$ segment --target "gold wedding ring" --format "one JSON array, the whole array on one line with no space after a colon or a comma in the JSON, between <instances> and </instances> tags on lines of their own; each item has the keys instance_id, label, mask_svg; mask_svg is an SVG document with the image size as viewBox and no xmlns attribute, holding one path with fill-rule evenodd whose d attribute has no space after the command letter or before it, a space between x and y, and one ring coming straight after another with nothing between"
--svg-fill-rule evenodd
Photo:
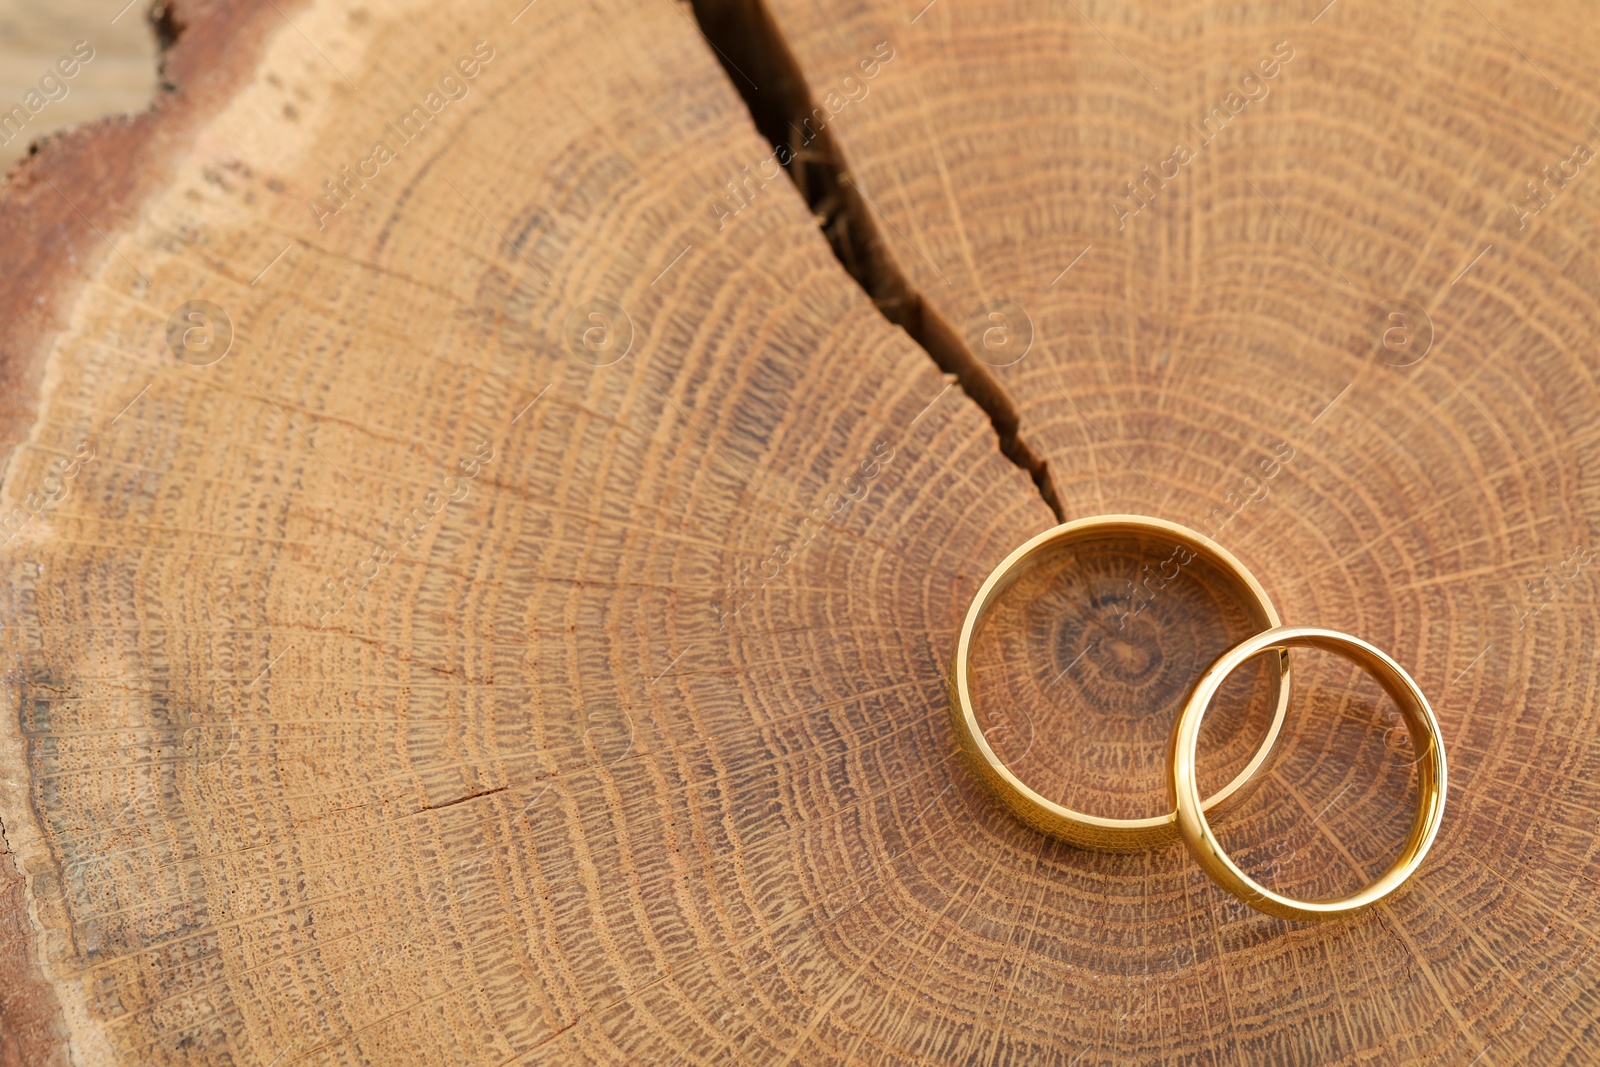
<instances>
[{"instance_id":1,"label":"gold wedding ring","mask_svg":"<svg viewBox=\"0 0 1600 1067\"><path fill-rule=\"evenodd\" d=\"M1262 630L1275 631L1281 622L1264 589L1233 555L1200 533L1163 519L1115 514L1076 519L1039 534L1012 552L986 579L966 613L954 655L949 684L950 715L960 744L985 784L1025 823L1077 846L1104 851L1127 851L1173 841L1177 836L1176 813L1137 819L1108 818L1079 811L1045 798L1022 781L1002 761L988 742L975 714L970 688L969 663L974 637L981 622L997 597L1043 556L1070 542L1099 540L1120 535L1155 535L1174 540L1195 556L1206 559L1243 585L1251 595L1256 623ZM1247 786L1270 754L1286 714L1290 691L1290 675L1287 656L1281 657L1281 674L1273 676L1277 699L1271 724L1248 764L1221 790L1197 805L1207 811L1222 811L1248 793Z\"/></svg>"},{"instance_id":2,"label":"gold wedding ring","mask_svg":"<svg viewBox=\"0 0 1600 1067\"><path fill-rule=\"evenodd\" d=\"M1313 627L1285 626L1257 634L1224 653L1199 679L1173 730L1169 762L1171 794L1175 805L1178 830L1190 852L1215 882L1237 898L1265 913L1296 920L1321 920L1365 910L1395 890L1416 871L1435 838L1443 816L1447 784L1445 753L1437 719L1418 685L1392 658L1366 641L1335 631ZM1339 898L1304 901L1280 895L1246 876L1221 847L1208 824L1199 791L1195 768L1197 739L1204 714L1225 679L1248 659L1267 650L1307 647L1333 652L1353 662L1375 678L1400 710L1418 757L1420 803L1409 834L1396 860L1383 874L1355 893Z\"/></svg>"},{"instance_id":3,"label":"gold wedding ring","mask_svg":"<svg viewBox=\"0 0 1600 1067\"><path fill-rule=\"evenodd\" d=\"M1125 851L1167 842L1177 835L1210 877L1227 892L1262 912L1300 921L1321 920L1366 910L1396 890L1418 870L1441 826L1447 789L1445 750L1437 718L1417 683L1391 657L1366 641L1337 631L1314 627L1282 625L1265 591L1235 557L1203 535L1168 521L1132 515L1103 515L1071 521L1036 536L1011 553L986 579L967 610L955 650L949 682L950 711L958 741L986 785L1026 824L1079 846L1104 851ZM1114 819L1088 814L1048 800L1020 780L999 758L978 723L970 692L969 661L976 630L999 595L1046 554L1070 542L1099 540L1127 534L1158 534L1176 541L1194 556L1205 558L1242 584L1252 594L1259 631L1222 654L1196 681L1173 728L1168 751L1169 789L1174 811L1164 816L1139 819ZM1216 838L1206 817L1244 796L1278 738L1290 698L1289 649L1302 647L1330 651L1352 662L1374 677L1400 710L1418 757L1419 806L1398 857L1382 874L1354 893L1336 898L1301 900L1279 894L1250 878L1230 858ZM1266 652L1276 653L1281 673L1274 676L1277 698L1272 723L1246 767L1220 791L1202 801L1196 769L1197 745L1203 718L1224 682L1249 659Z\"/></svg>"}]
</instances>

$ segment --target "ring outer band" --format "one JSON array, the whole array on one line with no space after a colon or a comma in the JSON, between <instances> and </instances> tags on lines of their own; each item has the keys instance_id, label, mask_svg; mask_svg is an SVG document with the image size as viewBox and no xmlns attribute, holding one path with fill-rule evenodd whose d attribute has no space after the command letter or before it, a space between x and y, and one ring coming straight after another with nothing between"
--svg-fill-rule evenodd
<instances>
[{"instance_id":1,"label":"ring outer band","mask_svg":"<svg viewBox=\"0 0 1600 1067\"><path fill-rule=\"evenodd\" d=\"M1366 910L1396 890L1414 874L1434 841L1442 820L1447 790L1445 751L1437 719L1420 687L1390 656L1365 641L1340 632L1316 627L1281 627L1250 637L1227 652L1199 678L1174 728L1169 756L1169 782L1177 813L1177 828L1190 852L1212 879L1232 895L1264 913L1301 921L1323 920ZM1212 832L1201 805L1195 769L1196 746L1201 720L1225 678L1250 658L1268 650L1307 647L1336 653L1358 665L1374 677L1400 709L1415 749L1423 754L1419 759L1419 809L1400 854L1388 870L1356 892L1343 897L1305 901L1280 895L1251 879L1227 855Z\"/></svg>"},{"instance_id":2,"label":"ring outer band","mask_svg":"<svg viewBox=\"0 0 1600 1067\"><path fill-rule=\"evenodd\" d=\"M1170 843L1178 837L1175 811L1159 816L1127 820L1097 816L1051 801L1032 789L1005 765L987 741L978 722L971 697L969 663L974 635L994 600L1038 558L1071 541L1090 541L1119 534L1156 534L1172 538L1214 563L1246 587L1258 607L1258 623L1266 630L1279 627L1281 621L1264 589L1237 558L1203 534L1167 520L1128 514L1107 514L1076 519L1042 532L1017 548L991 572L969 606L954 650L948 685L950 715L959 744L982 781L1012 812L1030 826L1079 847L1105 852L1128 852ZM1268 761L1285 717L1290 695L1290 673L1287 655L1282 657L1273 720L1249 763L1226 786L1204 801L1205 810L1221 812L1246 797L1256 775Z\"/></svg>"}]
</instances>

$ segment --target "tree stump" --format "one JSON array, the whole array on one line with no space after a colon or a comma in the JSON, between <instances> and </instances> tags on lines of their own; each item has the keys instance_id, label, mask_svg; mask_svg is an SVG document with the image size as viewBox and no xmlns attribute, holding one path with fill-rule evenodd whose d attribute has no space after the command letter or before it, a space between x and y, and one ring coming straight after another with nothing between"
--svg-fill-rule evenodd
<instances>
[{"instance_id":1,"label":"tree stump","mask_svg":"<svg viewBox=\"0 0 1600 1067\"><path fill-rule=\"evenodd\" d=\"M6 248L0 633L7 675L0 741L0 1063L1575 1063L1600 1061L1597 853L1596 201L1594 20L1579 4L1414 11L1357 4L1140 8L1100 3L678 3L228 4L165 8L165 93L150 114L53 138L0 188ZM955 747L943 684L956 630L979 583L1010 550L1060 516L1147 513L1204 531L1246 562L1287 622L1343 628L1387 648L1434 700L1452 767L1445 827L1417 880L1365 915L1310 927L1253 913L1210 884L1179 844L1125 855L1081 851L1029 830L988 795ZM1197 669L1249 629L1234 587L1203 571L1152 584L1161 544L1117 542L1061 559L1007 592L976 651L980 712L1035 788L1107 814L1159 814L1166 732ZM1386 864L1411 819L1413 754L1378 688L1332 657L1295 653L1292 711L1271 770L1219 830L1247 871L1288 893L1347 891ZM1264 674L1241 678L1212 720L1201 760L1218 785L1248 758L1265 716Z\"/></svg>"}]
</instances>

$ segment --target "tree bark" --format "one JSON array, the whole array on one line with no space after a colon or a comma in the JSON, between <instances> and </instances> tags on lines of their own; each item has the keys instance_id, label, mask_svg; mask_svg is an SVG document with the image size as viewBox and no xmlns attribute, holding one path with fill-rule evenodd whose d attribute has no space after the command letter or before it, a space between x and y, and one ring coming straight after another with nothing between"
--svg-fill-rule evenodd
<instances>
[{"instance_id":1,"label":"tree bark","mask_svg":"<svg viewBox=\"0 0 1600 1067\"><path fill-rule=\"evenodd\" d=\"M167 9L166 95L151 114L52 141L0 188L5 314L0 639L8 661L0 745L0 1063L1579 1063L1600 1048L1596 830L1595 191L1575 144L1594 144L1595 27L1578 5L1450 11L975 4L488 2L358 8L310 1ZM1122 856L1076 850L1026 828L988 795L955 748L943 685L957 627L988 570L1059 516L1153 514L1202 530L1244 560L1288 622L1342 628L1386 647L1434 700L1452 763L1445 827L1416 882L1364 916L1308 927L1237 907L1175 845ZM1106 542L1063 557L1013 588L979 642L980 714L1037 789L1107 815L1161 812L1166 733L1194 675L1250 627L1235 585L1207 570L1156 578L1166 545ZM1222 829L1250 873L1298 896L1345 892L1383 867L1410 823L1412 754L1375 687L1332 658L1295 654L1294 701L1275 765ZM1215 710L1202 757L1218 785L1249 757L1268 704L1262 669Z\"/></svg>"}]
</instances>

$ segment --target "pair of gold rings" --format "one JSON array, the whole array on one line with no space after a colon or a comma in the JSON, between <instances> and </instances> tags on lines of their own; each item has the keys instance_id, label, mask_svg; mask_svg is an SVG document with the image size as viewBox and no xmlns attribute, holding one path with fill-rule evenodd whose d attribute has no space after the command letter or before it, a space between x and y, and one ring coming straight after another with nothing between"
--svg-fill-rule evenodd
<instances>
[{"instance_id":1,"label":"pair of gold rings","mask_svg":"<svg viewBox=\"0 0 1600 1067\"><path fill-rule=\"evenodd\" d=\"M1105 851L1129 851L1181 838L1205 871L1229 893L1260 911L1290 919L1319 920L1365 910L1395 890L1417 870L1435 838L1442 819L1446 790L1445 752L1437 719L1416 681L1387 654L1359 638L1328 629L1283 625L1264 589L1234 556L1202 534L1165 520L1131 515L1107 515L1074 520L1034 537L1012 552L986 579L966 613L955 651L949 684L951 715L960 744L985 783L1016 815L1035 828L1081 847ZM1250 591L1258 632L1225 652L1195 681L1174 727L1168 751L1168 781L1173 810L1164 816L1136 819L1107 818L1069 808L1043 796L1023 782L996 754L978 721L972 701L969 662L977 628L1001 593L1044 556L1072 542L1127 535L1176 540L1179 550L1207 560ZM1266 763L1287 714L1290 694L1289 649L1305 647L1334 652L1370 673L1399 708L1418 757L1420 803L1400 855L1383 874L1353 894L1330 899L1299 900L1279 894L1252 879L1235 864L1216 839L1206 816L1223 811L1244 797ZM1278 653L1274 715L1262 741L1245 768L1218 792L1202 800L1196 773L1197 743L1202 720L1223 682L1249 659L1272 650Z\"/></svg>"}]
</instances>

